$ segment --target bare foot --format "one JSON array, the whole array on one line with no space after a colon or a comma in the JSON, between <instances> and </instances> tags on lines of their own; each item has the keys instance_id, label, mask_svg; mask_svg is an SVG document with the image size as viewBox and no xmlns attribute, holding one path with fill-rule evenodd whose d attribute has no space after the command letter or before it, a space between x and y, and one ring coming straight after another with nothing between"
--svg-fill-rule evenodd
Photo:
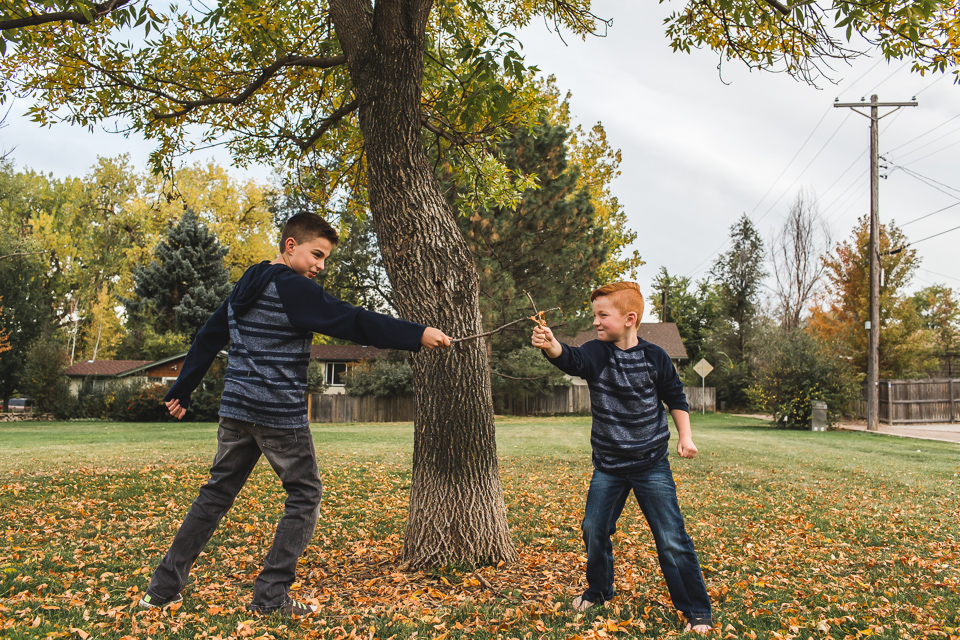
<instances>
[{"instance_id":1,"label":"bare foot","mask_svg":"<svg viewBox=\"0 0 960 640\"><path fill-rule=\"evenodd\" d=\"M713 627L703 624L694 626L688 623L685 628L685 632L694 632L701 635L705 635L710 633Z\"/></svg>"}]
</instances>

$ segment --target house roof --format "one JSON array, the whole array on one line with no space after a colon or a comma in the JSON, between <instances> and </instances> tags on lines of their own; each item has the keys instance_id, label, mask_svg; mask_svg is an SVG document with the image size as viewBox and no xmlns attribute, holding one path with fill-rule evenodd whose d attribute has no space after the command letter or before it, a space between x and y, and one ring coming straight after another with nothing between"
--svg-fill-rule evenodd
<instances>
[{"instance_id":1,"label":"house roof","mask_svg":"<svg viewBox=\"0 0 960 640\"><path fill-rule=\"evenodd\" d=\"M366 359L371 359L376 357L381 354L389 353L389 350L366 346L354 345L312 345L311 350L311 359L315 360L332 361L344 361L351 362Z\"/></svg>"},{"instance_id":2,"label":"house roof","mask_svg":"<svg viewBox=\"0 0 960 640\"><path fill-rule=\"evenodd\" d=\"M102 376L106 377L115 376L143 367L152 363L152 361L132 360L100 360L98 361L85 361L76 363L65 370L63 375L72 376Z\"/></svg>"},{"instance_id":3,"label":"house roof","mask_svg":"<svg viewBox=\"0 0 960 640\"><path fill-rule=\"evenodd\" d=\"M676 323L639 323L638 328L638 337L663 348L671 359L687 359L688 355L681 339ZM590 330L579 333L576 337L565 342L572 346L581 346L585 343L596 338L596 330Z\"/></svg>"}]
</instances>

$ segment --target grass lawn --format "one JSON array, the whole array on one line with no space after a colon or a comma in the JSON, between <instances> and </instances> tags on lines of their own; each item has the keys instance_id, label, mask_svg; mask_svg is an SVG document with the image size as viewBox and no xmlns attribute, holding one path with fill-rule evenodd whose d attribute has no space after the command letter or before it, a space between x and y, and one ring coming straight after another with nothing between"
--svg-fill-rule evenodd
<instances>
[{"instance_id":1,"label":"grass lawn","mask_svg":"<svg viewBox=\"0 0 960 640\"><path fill-rule=\"evenodd\" d=\"M448 567L425 573L401 572L395 563L402 544L410 475L413 430L410 424L314 425L314 432L325 488L320 523L303 559L294 595L321 605L320 617L293 623L251 616L243 610L282 507L283 492L268 466L261 463L196 566L182 606L159 613L133 607L203 481L215 449L215 424L0 423L0 638L340 638L658 638L681 635L682 626L663 585L650 534L635 502L628 503L615 538L618 596L608 608L576 615L567 604L584 589L580 520L590 471L589 417L498 419L498 444L509 515L520 562L504 567ZM752 418L693 415L694 437L701 454L693 461L672 458L680 500L715 605L715 638L958 638L960 634L960 499L960 446L856 432L784 432Z\"/></svg>"}]
</instances>

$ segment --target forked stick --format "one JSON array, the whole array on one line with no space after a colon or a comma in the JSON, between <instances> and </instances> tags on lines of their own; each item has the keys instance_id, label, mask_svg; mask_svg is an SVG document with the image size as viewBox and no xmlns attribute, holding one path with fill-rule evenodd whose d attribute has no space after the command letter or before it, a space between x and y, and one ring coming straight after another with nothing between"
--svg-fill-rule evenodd
<instances>
[{"instance_id":1,"label":"forked stick","mask_svg":"<svg viewBox=\"0 0 960 640\"><path fill-rule=\"evenodd\" d=\"M538 312L536 316L527 317L516 320L491 331L486 332L474 335L451 339L451 344L462 342L468 340L489 336L498 333L507 328L526 320L530 320L535 322L541 326L545 326L542 317L545 313L552 311L560 311L559 306L542 312Z\"/></svg>"}]
</instances>

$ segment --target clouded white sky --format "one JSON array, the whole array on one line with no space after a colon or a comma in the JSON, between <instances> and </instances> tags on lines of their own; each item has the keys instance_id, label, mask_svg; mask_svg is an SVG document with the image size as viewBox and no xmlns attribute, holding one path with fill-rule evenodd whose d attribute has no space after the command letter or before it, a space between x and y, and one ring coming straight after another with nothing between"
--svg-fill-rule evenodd
<instances>
[{"instance_id":1,"label":"clouded white sky","mask_svg":"<svg viewBox=\"0 0 960 640\"><path fill-rule=\"evenodd\" d=\"M890 164L880 185L880 221L896 220L923 259L913 288L939 282L960 290L960 265L954 248L960 243L960 229L925 240L960 225L960 205L911 222L960 201L960 90L951 74L922 77L910 72L909 63L866 58L835 69L835 85L823 80L817 89L782 74L750 72L734 60L717 69L719 58L713 52L673 53L663 33L662 20L677 3L603 1L594 3L595 14L614 20L606 38L566 38L566 44L540 20L518 32L527 62L556 77L561 91L572 90L571 110L574 120L587 128L602 121L611 145L623 151L622 174L613 187L639 237L635 244L645 262L637 278L645 294L660 265L674 274L702 278L725 247L730 228L744 212L756 223L768 245L801 187L814 194L836 240L848 239L857 219L869 211L869 120L848 109L833 108L834 99L852 103L877 92L881 101L904 101L916 96L920 106L901 110L881 120L880 149ZM17 102L0 137L0 148L13 150L17 165L63 176L85 174L97 157L129 153L135 166L145 168L150 145L141 140L66 126L43 129L20 116L26 105ZM228 165L228 157L204 150L189 162L211 158ZM266 180L270 171L256 168L236 174Z\"/></svg>"}]
</instances>

